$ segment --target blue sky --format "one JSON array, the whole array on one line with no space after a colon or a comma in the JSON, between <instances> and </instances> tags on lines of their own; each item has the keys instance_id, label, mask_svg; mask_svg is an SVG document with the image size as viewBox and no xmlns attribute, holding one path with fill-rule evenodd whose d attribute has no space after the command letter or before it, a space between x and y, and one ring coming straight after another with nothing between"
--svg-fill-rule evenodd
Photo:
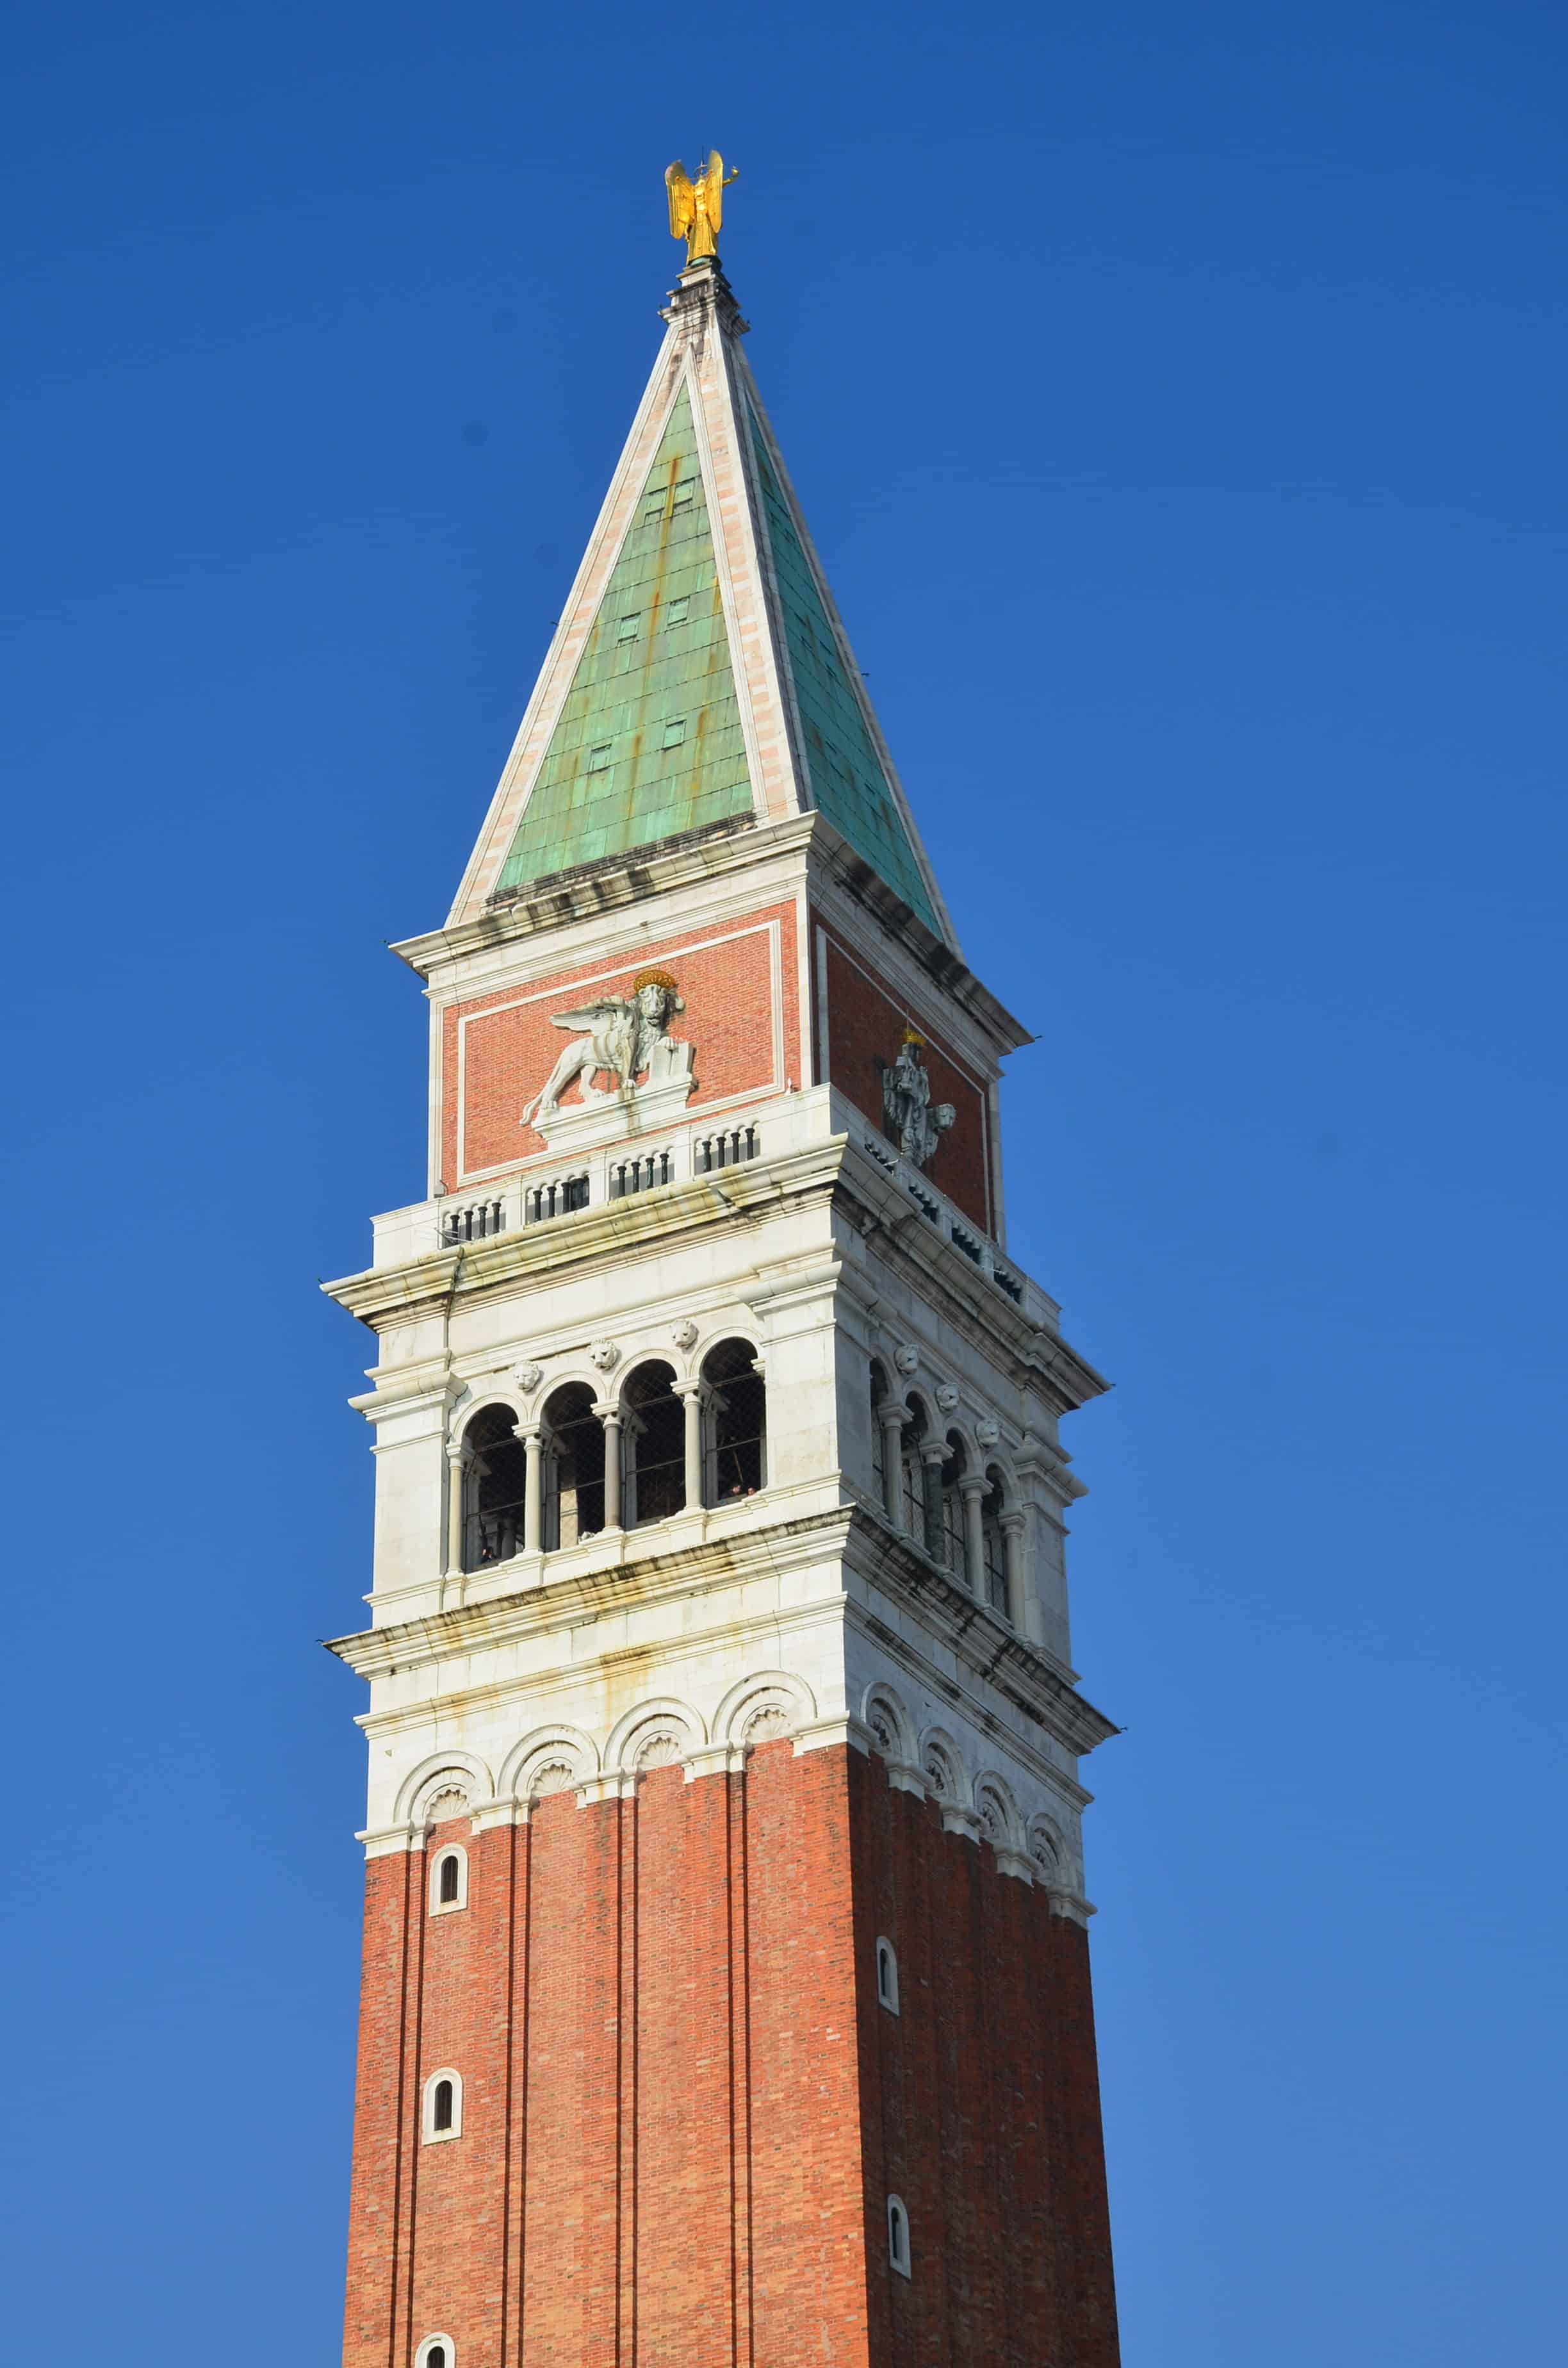
<instances>
[{"instance_id":1,"label":"blue sky","mask_svg":"<svg viewBox=\"0 0 1568 2368\"><path fill-rule=\"evenodd\" d=\"M1074 1422L1076 1645L1086 1688L1128 1730L1089 1765L1100 2047L1129 2368L1449 2368L1556 2356L1562 2087L1562 18L1544 6L1057 6L958 17L924 3L710 12L349 5L116 7L6 11L7 846L9 1705L17 1850L0 1896L9 2351L66 2368L337 2356L358 1942L358 1689L314 1644L360 1620L371 1467L347 1397L374 1346L313 1288L369 1258L368 1215L422 1189L424 1006L382 944L443 917L653 356L676 256L662 222L664 163L714 141L741 169L723 242L764 391L971 962L1040 1040L1014 1062L1006 1118L1013 1245L1117 1390Z\"/></svg>"}]
</instances>

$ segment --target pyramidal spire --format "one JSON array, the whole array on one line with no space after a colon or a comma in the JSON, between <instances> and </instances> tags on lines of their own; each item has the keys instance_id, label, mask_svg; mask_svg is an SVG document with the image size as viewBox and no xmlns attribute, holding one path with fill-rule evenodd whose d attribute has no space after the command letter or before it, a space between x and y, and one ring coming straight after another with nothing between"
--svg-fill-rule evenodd
<instances>
[{"instance_id":1,"label":"pyramidal spire","mask_svg":"<svg viewBox=\"0 0 1568 2368\"><path fill-rule=\"evenodd\" d=\"M814 811L925 926L956 951L957 940L739 341L747 330L715 254L687 263L664 313L666 334L449 917L452 926L540 892L558 875L691 838L774 825Z\"/></svg>"}]
</instances>

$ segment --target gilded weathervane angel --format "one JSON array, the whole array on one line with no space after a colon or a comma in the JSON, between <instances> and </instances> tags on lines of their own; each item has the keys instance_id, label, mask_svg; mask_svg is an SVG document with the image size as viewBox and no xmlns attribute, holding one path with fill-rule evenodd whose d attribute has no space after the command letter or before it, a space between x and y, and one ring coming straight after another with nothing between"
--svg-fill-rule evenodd
<instances>
[{"instance_id":1,"label":"gilded weathervane angel","mask_svg":"<svg viewBox=\"0 0 1568 2368\"><path fill-rule=\"evenodd\" d=\"M738 172L724 176L722 158L714 149L695 181L688 177L682 162L677 160L665 170L671 235L687 239L688 266L703 258L717 258L717 239L722 223L722 192L738 176Z\"/></svg>"}]
</instances>

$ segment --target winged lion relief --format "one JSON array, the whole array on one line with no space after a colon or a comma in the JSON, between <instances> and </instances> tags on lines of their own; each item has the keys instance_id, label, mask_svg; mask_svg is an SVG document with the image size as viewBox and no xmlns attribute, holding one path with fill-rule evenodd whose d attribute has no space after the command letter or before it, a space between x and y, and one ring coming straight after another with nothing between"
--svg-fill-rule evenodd
<instances>
[{"instance_id":1,"label":"winged lion relief","mask_svg":"<svg viewBox=\"0 0 1568 2368\"><path fill-rule=\"evenodd\" d=\"M634 977L631 996L606 995L581 1008L551 1015L551 1025L573 1033L576 1040L563 1048L543 1087L523 1108L518 1123L539 1128L561 1111L561 1098L575 1082L583 1106L625 1101L657 1087L675 1087L682 1101L692 1088L693 1044L667 1034L669 1020L686 1008L675 977L663 970L647 970ZM602 1076L611 1081L606 1087L596 1083Z\"/></svg>"}]
</instances>

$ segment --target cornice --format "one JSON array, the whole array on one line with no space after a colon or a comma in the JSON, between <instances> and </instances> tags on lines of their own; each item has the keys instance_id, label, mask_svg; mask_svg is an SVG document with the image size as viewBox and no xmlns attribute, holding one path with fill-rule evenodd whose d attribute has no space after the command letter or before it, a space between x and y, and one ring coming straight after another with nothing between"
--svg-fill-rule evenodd
<instances>
[{"instance_id":1,"label":"cornice","mask_svg":"<svg viewBox=\"0 0 1568 2368\"><path fill-rule=\"evenodd\" d=\"M605 916L717 876L759 869L771 859L801 858L809 885L834 890L910 956L920 971L956 1002L999 1053L1010 1052L1035 1041L1031 1032L989 991L948 944L918 918L820 813L809 812L763 825L746 817L709 825L636 857L613 856L574 867L504 899L470 919L393 943L390 949L425 981L473 957L553 933L572 924Z\"/></svg>"},{"instance_id":2,"label":"cornice","mask_svg":"<svg viewBox=\"0 0 1568 2368\"><path fill-rule=\"evenodd\" d=\"M995 1362L1000 1347L1015 1360L1014 1383L1038 1388L1058 1415L1077 1409L1113 1385L1055 1333L1038 1326L1001 1292L986 1286L968 1260L928 1224L884 1173L857 1148L853 1136L842 1138L847 1154L836 1179L835 1201L870 1252L895 1269L907 1268L918 1295ZM863 1306L868 1304L864 1282L856 1294Z\"/></svg>"},{"instance_id":3,"label":"cornice","mask_svg":"<svg viewBox=\"0 0 1568 2368\"><path fill-rule=\"evenodd\" d=\"M881 929L912 954L921 969L975 1020L1003 1053L1034 1042L1033 1034L983 985L950 945L928 928L821 814L817 814L811 846L812 870L841 891L857 908L872 916Z\"/></svg>"},{"instance_id":4,"label":"cornice","mask_svg":"<svg viewBox=\"0 0 1568 2368\"><path fill-rule=\"evenodd\" d=\"M1079 1758L1121 1731L1074 1688L1045 1656L986 1605L980 1602L939 1564L858 1506L848 1537L846 1559L860 1578L884 1594L902 1595L918 1606L926 1624L937 1626L944 1642L978 1676ZM909 1647L872 1616L861 1613L860 1622L884 1650L907 1653Z\"/></svg>"},{"instance_id":5,"label":"cornice","mask_svg":"<svg viewBox=\"0 0 1568 2368\"><path fill-rule=\"evenodd\" d=\"M525 1289L548 1276L552 1282L608 1257L620 1263L667 1249L674 1235L702 1235L737 1219L756 1220L798 1199L830 1192L842 1157L844 1137L831 1137L772 1158L752 1162L661 1189L657 1194L633 1195L392 1267L376 1268L321 1286L324 1292L374 1329L388 1322L406 1322L411 1312L449 1304L460 1294Z\"/></svg>"},{"instance_id":6,"label":"cornice","mask_svg":"<svg viewBox=\"0 0 1568 2368\"><path fill-rule=\"evenodd\" d=\"M580 1626L606 1615L676 1596L699 1594L763 1573L800 1567L842 1550L853 1509L844 1506L778 1524L731 1533L564 1576L512 1595L499 1596L331 1640L324 1646L367 1679L377 1680L442 1661ZM642 1661L669 1649L660 1645L638 1647L621 1657ZM821 1617L821 1603L798 1607L801 1617ZM559 1685L559 1671L551 1671L547 1682Z\"/></svg>"},{"instance_id":7,"label":"cornice","mask_svg":"<svg viewBox=\"0 0 1568 2368\"><path fill-rule=\"evenodd\" d=\"M762 825L748 817L712 825L631 858L618 855L572 868L518 892L473 918L392 944L390 950L424 979L474 954L556 931L568 924L614 912L716 875L756 867L767 858L804 851L817 817L805 814Z\"/></svg>"},{"instance_id":8,"label":"cornice","mask_svg":"<svg viewBox=\"0 0 1568 2368\"><path fill-rule=\"evenodd\" d=\"M1056 1334L1037 1325L1002 1292L988 1286L961 1254L933 1229L848 1135L842 1134L645 1195L633 1196L394 1266L372 1269L321 1286L323 1292L375 1331L451 1308L458 1298L479 1293L517 1293L548 1278L552 1283L610 1258L622 1266L665 1253L677 1235L699 1240L736 1221L753 1226L781 1209L816 1196L826 1198L869 1250L907 1279L934 1312L1009 1373L1015 1386L1036 1389L1060 1415L1103 1395L1111 1385ZM869 1280L840 1259L846 1287L864 1309L876 1304ZM794 1291L803 1278L788 1269L758 1287L761 1295Z\"/></svg>"},{"instance_id":9,"label":"cornice","mask_svg":"<svg viewBox=\"0 0 1568 2368\"><path fill-rule=\"evenodd\" d=\"M369 1681L381 1680L577 1629L605 1617L677 1597L696 1596L835 1559L862 1584L905 1606L936 1645L1077 1759L1119 1731L1034 1649L909 1543L882 1529L858 1506L848 1505L586 1571L572 1572L544 1585L328 1641L325 1647ZM733 1623L781 1632L815 1625L828 1612L846 1619L928 1687L954 1700L975 1724L1015 1750L1019 1741L967 1689L955 1689L935 1663L846 1593L837 1599L821 1596ZM610 1649L601 1657L609 1668L646 1667L689 1645L711 1643L699 1628L676 1640ZM517 1692L514 1673L442 1695L447 1711L471 1711ZM426 1715L426 1704L403 1705L387 1714L394 1726ZM531 1680L542 1691L560 1686L560 1669L539 1667ZM386 1717L373 1713L361 1723L379 1730ZM1072 1781L1042 1760L1059 1784Z\"/></svg>"}]
</instances>

